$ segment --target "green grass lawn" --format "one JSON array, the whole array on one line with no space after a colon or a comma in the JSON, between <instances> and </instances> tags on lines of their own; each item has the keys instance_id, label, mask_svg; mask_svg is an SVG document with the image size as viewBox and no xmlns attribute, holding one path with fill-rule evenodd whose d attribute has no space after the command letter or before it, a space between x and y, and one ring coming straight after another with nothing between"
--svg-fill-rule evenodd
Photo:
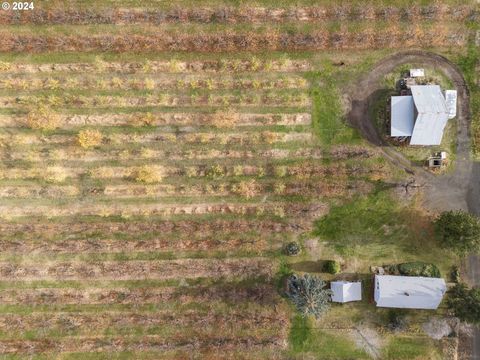
<instances>
[{"instance_id":1,"label":"green grass lawn","mask_svg":"<svg viewBox=\"0 0 480 360\"><path fill-rule=\"evenodd\" d=\"M397 337L392 338L387 346L384 350L384 360L417 360L430 359L428 360L442 359L441 354L435 349L437 348L434 340L423 337L401 337L397 336Z\"/></svg>"},{"instance_id":2,"label":"green grass lawn","mask_svg":"<svg viewBox=\"0 0 480 360\"><path fill-rule=\"evenodd\" d=\"M315 225L314 234L327 243L331 255L338 255L344 258L347 263L357 263L357 271L368 272L369 266L410 261L421 261L435 263L440 269L444 277L457 260L455 256L447 251L440 249L433 236L432 220L429 216L413 207L399 204L388 191L380 188L368 196L358 198L345 204L332 207L328 215L318 220Z\"/></svg>"},{"instance_id":3,"label":"green grass lawn","mask_svg":"<svg viewBox=\"0 0 480 360\"><path fill-rule=\"evenodd\" d=\"M354 343L346 336L333 331L319 330L312 320L296 316L292 321L289 340L290 344L289 354L295 359L303 359L310 356L316 359L323 359L327 360L340 359L368 359L370 358L363 350L357 349Z\"/></svg>"}]
</instances>

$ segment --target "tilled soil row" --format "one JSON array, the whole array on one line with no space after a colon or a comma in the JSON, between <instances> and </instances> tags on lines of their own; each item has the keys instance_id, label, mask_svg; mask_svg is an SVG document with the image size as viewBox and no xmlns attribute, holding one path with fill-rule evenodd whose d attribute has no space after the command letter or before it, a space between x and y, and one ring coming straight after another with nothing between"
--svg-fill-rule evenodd
<instances>
[{"instance_id":1,"label":"tilled soil row","mask_svg":"<svg viewBox=\"0 0 480 360\"><path fill-rule=\"evenodd\" d=\"M103 219L99 222L82 222L77 219L70 221L66 219L58 223L38 221L31 219L26 223L10 223L0 222L0 232L4 237L11 236L20 239L30 238L43 239L67 238L72 239L87 239L93 237L98 240L103 235L103 239L107 239L117 234L122 238L130 237L137 238L148 235L158 236L170 234L182 233L197 237L201 235L207 238L219 233L228 234L249 233L253 230L263 233L272 233L279 234L296 229L291 224L281 221L236 218L228 220L224 219L210 219L206 221L200 221L191 219L174 221L166 220L156 220L120 222L112 222L107 219Z\"/></svg>"},{"instance_id":2,"label":"tilled soil row","mask_svg":"<svg viewBox=\"0 0 480 360\"><path fill-rule=\"evenodd\" d=\"M191 331L198 334L212 334L214 327L218 333L231 335L243 331L255 331L282 332L284 326L287 326L288 319L280 315L273 309L266 308L262 313L245 309L238 310L232 309L223 314L215 312L201 313L190 311L178 314L168 313L130 313L126 312L90 314L66 313L35 313L27 315L5 314L0 314L0 330L5 334L9 334L3 337L14 339L22 336L22 333L34 331L40 333L56 332L62 337L72 335L88 336L103 335L108 329L109 333L122 331L123 334L130 327L133 331L141 327L144 333L162 333L167 338L177 338L180 328L195 327L195 331ZM155 331L157 327L161 327L159 331ZM164 334L168 329L170 334Z\"/></svg>"},{"instance_id":3,"label":"tilled soil row","mask_svg":"<svg viewBox=\"0 0 480 360\"><path fill-rule=\"evenodd\" d=\"M216 302L224 303L225 302L239 305L244 304L255 304L261 306L267 305L271 307L279 304L280 300L277 291L273 286L265 284L252 284L245 286L225 283L220 285L185 287L172 287L118 288L112 289L90 288L74 289L70 288L4 289L0 292L1 303L5 305L27 305L31 306L42 305L113 305L117 304L126 305L160 304L173 301L179 304L201 303L206 304L212 304Z\"/></svg>"},{"instance_id":4,"label":"tilled soil row","mask_svg":"<svg viewBox=\"0 0 480 360\"><path fill-rule=\"evenodd\" d=\"M307 132L290 133L274 132L270 131L256 132L251 131L245 132L237 132L217 133L209 132L181 133L163 132L152 129L153 132L147 133L116 133L103 136L103 142L106 144L114 144L137 143L143 144L156 143L185 143L189 144L246 145L260 144L267 145L277 143L282 143L296 141L308 141L314 138L312 134ZM0 137L0 141L10 146L19 145L43 145L47 144L64 145L77 145L80 150L77 136L53 134L49 136L34 134L20 133L22 134L6 135Z\"/></svg>"},{"instance_id":5,"label":"tilled soil row","mask_svg":"<svg viewBox=\"0 0 480 360\"><path fill-rule=\"evenodd\" d=\"M214 184L182 185L111 185L92 187L85 190L74 186L48 186L24 185L20 186L16 185L4 186L0 185L0 198L23 198L40 199L51 198L58 199L64 197L83 197L87 196L96 197L112 197L129 199L140 198L167 197L193 197L192 201L199 202L196 198L206 196L213 197L238 195L248 198L270 195L292 195L318 197L344 196L350 190L359 190L366 185L359 182L353 181L347 182L342 179L334 183L321 181L312 183L308 182L299 182L279 181L264 183L253 182L252 193L247 196L240 193L238 189L239 182L223 182Z\"/></svg>"},{"instance_id":6,"label":"tilled soil row","mask_svg":"<svg viewBox=\"0 0 480 360\"><path fill-rule=\"evenodd\" d=\"M183 251L229 251L241 249L244 251L259 251L275 249L282 245L280 241L276 246L271 244L269 239L264 236L258 236L252 237L237 235L233 235L225 239L220 239L214 236L209 238L196 239L184 235L177 238L167 237L144 240L138 240L130 238L125 240L99 239L92 238L88 239L77 239L73 240L67 239L53 242L48 240L38 240L38 239L15 241L0 240L1 255L26 255L76 253L122 253L166 251L180 250Z\"/></svg>"},{"instance_id":7,"label":"tilled soil row","mask_svg":"<svg viewBox=\"0 0 480 360\"><path fill-rule=\"evenodd\" d=\"M194 197L201 196L226 196L238 194L236 187L238 187L238 182L232 183L225 183L201 185L183 186L176 187L172 185L166 186L153 186L107 185L102 191L94 192L98 195L102 195L127 198L132 197L171 196L190 196ZM328 182L320 181L314 183L306 182L298 182L280 181L265 183L255 183L255 193L251 196L280 195L289 195L310 196L317 197L321 196L325 197L345 195L346 191L350 189L358 190L360 183L353 181L348 183L341 179L333 184ZM2 197L2 191L5 188L0 186L0 197Z\"/></svg>"},{"instance_id":8,"label":"tilled soil row","mask_svg":"<svg viewBox=\"0 0 480 360\"><path fill-rule=\"evenodd\" d=\"M124 167L120 166L102 166L91 168L52 166L40 167L46 164L40 163L28 169L16 168L0 169L0 178L12 180L17 179L43 179L49 182L62 182L68 178L72 179L87 175L93 179L122 179L128 181L136 181L138 171L146 168L162 176L156 181L159 182L167 177L180 176L186 176L190 178L204 178L220 180L240 176L257 176L261 178L268 176L281 178L285 176L291 176L300 179L306 179L314 177L334 177L343 179L347 176L365 176L374 171L359 166L340 163L333 165L314 165L310 163L305 163L301 165L278 166L238 165L223 165L217 164L180 167L166 167L147 163L141 166ZM280 169L283 173L279 174Z\"/></svg>"},{"instance_id":9,"label":"tilled soil row","mask_svg":"<svg viewBox=\"0 0 480 360\"><path fill-rule=\"evenodd\" d=\"M157 279L162 280L184 278L198 278L209 277L214 278L231 277L246 278L254 276L272 276L274 265L271 260L263 258L238 258L234 259L192 259L170 260L140 261L129 261L115 262L111 261L87 263L83 262L52 262L40 264L34 263L25 263L17 264L0 262L0 280L6 280L94 280L108 280Z\"/></svg>"},{"instance_id":10,"label":"tilled soil row","mask_svg":"<svg viewBox=\"0 0 480 360\"><path fill-rule=\"evenodd\" d=\"M220 114L182 113L155 113L151 113L151 117L148 121L151 126L164 126L168 125L197 127L198 126L214 126L218 121L218 117L232 116L232 126L254 126L277 125L291 126L296 125L311 125L311 115L307 113L289 114L264 114L242 113L234 113L233 115L218 113ZM85 126L131 126L141 122L146 113L137 113L135 114L78 115L68 115L60 114L60 120L61 128L71 128ZM26 122L25 117L0 115L0 127L14 127L23 126Z\"/></svg>"},{"instance_id":11,"label":"tilled soil row","mask_svg":"<svg viewBox=\"0 0 480 360\"><path fill-rule=\"evenodd\" d=\"M140 73L144 74L151 73L201 73L203 72L212 73L261 72L259 71L274 72L293 72L308 71L312 69L311 64L305 60L292 60L288 59L280 61L270 61L266 62L257 59L249 60L231 60L227 59L219 60L191 61L184 61L174 59L170 61L157 61L122 63L118 62L108 62L100 60L93 63L64 63L34 64L2 63L2 73L41 73L68 72L84 74L99 73L111 74L112 73Z\"/></svg>"},{"instance_id":12,"label":"tilled soil row","mask_svg":"<svg viewBox=\"0 0 480 360\"><path fill-rule=\"evenodd\" d=\"M269 146L270 148L265 150L259 149L247 149L243 150L227 149L213 149L163 150L149 147L130 150L105 150L101 149L89 150L82 149L74 145L69 147L56 148L37 146L35 149L29 148L23 150L15 149L1 149L0 153L5 161L14 161L21 160L33 162L36 161L63 161L88 162L109 161L115 159L123 161L143 161L147 159L161 159L164 161L176 162L196 160L211 160L216 159L221 160L234 159L251 160L260 158L263 159L288 159L297 160L301 158L310 159L321 159L324 153L324 149L306 147L299 149L282 149ZM352 153L350 158L347 153L337 155L343 159L358 157L368 157L361 154L356 155Z\"/></svg>"},{"instance_id":13,"label":"tilled soil row","mask_svg":"<svg viewBox=\"0 0 480 360\"><path fill-rule=\"evenodd\" d=\"M0 47L0 52L23 52L30 53L53 52L127 52L181 51L202 52L269 51L320 50L331 49L365 49L388 48L424 47L465 46L468 39L468 32L458 26L448 26L443 23L433 25L427 29L420 26L402 27L398 22L380 31L374 27L356 31L324 31L320 30L309 33L282 33L273 29L267 33L250 32L238 33L231 31L201 34L169 33L160 31L147 35L93 35L89 36L81 35L65 35L47 36L0 33L2 40Z\"/></svg>"},{"instance_id":14,"label":"tilled soil row","mask_svg":"<svg viewBox=\"0 0 480 360\"><path fill-rule=\"evenodd\" d=\"M260 106L283 107L287 106L302 107L310 106L310 100L306 93L299 89L297 93L286 94L278 93L273 90L256 94L231 95L229 94L223 95L214 94L190 95L173 95L156 92L145 96L125 95L120 96L98 95L90 97L81 95L74 95L66 93L61 96L53 96L53 98L48 98L32 95L21 95L16 97L0 96L0 106L11 108L17 108L22 104L35 104L49 102L53 102L55 106L60 107L88 108L95 107L99 108L118 107L124 107L128 108L139 107L170 106L168 107L187 106Z\"/></svg>"},{"instance_id":15,"label":"tilled soil row","mask_svg":"<svg viewBox=\"0 0 480 360\"><path fill-rule=\"evenodd\" d=\"M257 158L270 159L294 159L299 158L320 159L326 156L334 160L344 160L356 158L365 159L380 155L377 150L362 146L333 146L328 153L321 149L304 147L300 149L291 149L271 148L263 150L247 149L243 150L225 149L192 149L180 151L149 148L142 148L130 150L121 149L111 150L96 149L92 150L82 149L75 145L58 148L43 147L39 146L34 149L26 149L22 150L5 148L0 151L3 155L5 160L47 161L52 160L58 161L75 159L75 161L82 161L89 162L110 160L114 158L124 160L167 159L171 161L200 160L223 159L253 159Z\"/></svg>"},{"instance_id":16,"label":"tilled soil row","mask_svg":"<svg viewBox=\"0 0 480 360\"><path fill-rule=\"evenodd\" d=\"M186 337L179 334L179 340L168 339L158 336L144 336L140 339L136 338L120 337L79 337L67 338L59 340L55 339L27 340L0 340L0 354L32 354L57 352L111 352L134 351L167 351L171 350L192 352L198 356L198 351L208 351L225 349L229 350L236 349L260 350L277 349L285 348L286 342L286 336L279 335L262 338L258 338L255 336L236 336L232 337L224 336L209 336L205 338L198 336Z\"/></svg>"},{"instance_id":17,"label":"tilled soil row","mask_svg":"<svg viewBox=\"0 0 480 360\"><path fill-rule=\"evenodd\" d=\"M163 10L143 9L112 8L99 10L71 8L63 9L54 8L49 10L37 9L31 11L17 12L15 17L6 12L0 15L0 24L4 25L17 24L60 24L84 25L93 24L113 24L117 25L136 24L153 24L158 25L168 23L221 23L225 24L248 23L311 22L343 20L348 21L431 21L455 21L474 20L478 18L478 11L473 5L453 5L443 4L399 6L388 6L369 4L362 6L348 4L332 6L291 6L283 8L272 8L253 6L229 7L230 6L184 8L178 7Z\"/></svg>"},{"instance_id":18,"label":"tilled soil row","mask_svg":"<svg viewBox=\"0 0 480 360\"><path fill-rule=\"evenodd\" d=\"M165 75L159 78L150 76L120 77L117 76L113 77L90 77L84 76L70 77L65 81L63 77L56 75L45 78L26 76L19 76L19 74L4 76L0 83L0 89L20 92L44 90L48 90L57 91L62 90L67 91L72 90L107 91L130 90L141 90L145 91L164 90L180 91L189 90L261 90L284 89L306 89L308 86L308 81L297 75L290 74L279 79L234 79L225 77L221 79L215 79L197 76L181 77L176 74L167 78Z\"/></svg>"},{"instance_id":19,"label":"tilled soil row","mask_svg":"<svg viewBox=\"0 0 480 360\"><path fill-rule=\"evenodd\" d=\"M68 197L72 197L80 195L81 191L78 187L72 186L0 186L0 198L53 198Z\"/></svg>"},{"instance_id":20,"label":"tilled soil row","mask_svg":"<svg viewBox=\"0 0 480 360\"><path fill-rule=\"evenodd\" d=\"M325 203L305 204L268 203L230 204L223 203L207 204L203 203L193 204L144 204L138 205L113 203L109 205L97 204L85 204L80 202L72 204L52 206L44 205L33 205L29 204L21 206L16 204L12 205L4 205L0 206L0 217L8 220L20 217L28 217L37 216L49 218L56 217L76 216L80 215L85 216L98 216L103 217L116 216L120 216L126 219L132 216L152 216L169 217L177 215L233 214L238 215L266 215L279 217L292 216L298 216L303 213L304 218L319 217L325 215L328 211L328 205Z\"/></svg>"}]
</instances>

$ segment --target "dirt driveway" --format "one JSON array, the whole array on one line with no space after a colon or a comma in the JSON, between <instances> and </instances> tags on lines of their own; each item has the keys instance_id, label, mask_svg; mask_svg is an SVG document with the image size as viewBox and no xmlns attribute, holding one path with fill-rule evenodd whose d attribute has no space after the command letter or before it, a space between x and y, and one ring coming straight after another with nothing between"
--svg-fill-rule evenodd
<instances>
[{"instance_id":1,"label":"dirt driveway","mask_svg":"<svg viewBox=\"0 0 480 360\"><path fill-rule=\"evenodd\" d=\"M469 131L470 119L469 92L461 71L447 59L440 55L424 51L416 50L397 53L384 59L375 65L371 72L362 78L353 89L348 92L351 100L351 109L348 115L349 122L360 131L367 140L381 148L387 158L413 176L416 182L425 186L424 206L433 211L440 211L456 209L466 210L480 216L480 163L472 161L470 154L470 136ZM420 67L425 66L433 67L443 72L450 78L458 92L457 105L457 157L454 171L448 175L434 176L423 169L415 166L401 154L383 141L377 132L370 118L369 111L371 104L375 101L376 95L382 88L381 81L385 75L391 72L398 66L407 63ZM477 286L480 286L480 258L476 255L471 255L468 259L470 281ZM474 336L473 359L480 359L480 330L477 329Z\"/></svg>"}]
</instances>

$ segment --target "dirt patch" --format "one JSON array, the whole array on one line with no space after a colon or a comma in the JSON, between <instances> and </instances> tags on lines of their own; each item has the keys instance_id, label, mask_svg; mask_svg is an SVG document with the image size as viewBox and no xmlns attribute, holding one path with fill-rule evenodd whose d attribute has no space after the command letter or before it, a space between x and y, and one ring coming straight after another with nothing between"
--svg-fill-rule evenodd
<instances>
[{"instance_id":1,"label":"dirt patch","mask_svg":"<svg viewBox=\"0 0 480 360\"><path fill-rule=\"evenodd\" d=\"M366 326L359 326L352 330L351 335L357 347L363 350L373 358L376 359L381 359L381 350L383 346L383 340L375 330Z\"/></svg>"},{"instance_id":2,"label":"dirt patch","mask_svg":"<svg viewBox=\"0 0 480 360\"><path fill-rule=\"evenodd\" d=\"M426 334L433 339L438 340L443 339L441 338L447 337L451 334L457 334L459 325L459 320L455 318L454 319L450 318L446 318L432 317L426 322L421 326Z\"/></svg>"}]
</instances>

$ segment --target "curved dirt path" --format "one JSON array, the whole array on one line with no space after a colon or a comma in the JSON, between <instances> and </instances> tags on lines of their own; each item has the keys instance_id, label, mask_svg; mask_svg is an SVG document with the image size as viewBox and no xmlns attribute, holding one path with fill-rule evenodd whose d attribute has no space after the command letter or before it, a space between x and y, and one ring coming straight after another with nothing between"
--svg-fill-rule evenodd
<instances>
[{"instance_id":1,"label":"curved dirt path","mask_svg":"<svg viewBox=\"0 0 480 360\"><path fill-rule=\"evenodd\" d=\"M425 185L424 207L436 211L441 211L457 209L465 210L480 216L480 163L472 161L470 155L470 118L469 91L460 69L443 56L420 50L397 53L378 62L369 74L363 77L349 93L351 100L351 110L348 117L352 125L358 129L367 140L381 148L387 158L413 176L416 182ZM378 134L370 117L369 109L383 87L381 81L385 75L391 72L398 66L407 63L421 67L427 65L435 68L446 74L451 80L458 93L457 102L457 153L454 172L439 176L435 176L421 168L414 165L393 147L385 143ZM478 255L473 254L468 257L467 263L468 273L472 285L480 286L480 259ZM474 332L472 354L472 359L480 359L480 329L476 328Z\"/></svg>"},{"instance_id":2,"label":"curved dirt path","mask_svg":"<svg viewBox=\"0 0 480 360\"><path fill-rule=\"evenodd\" d=\"M425 207L437 211L453 209L461 209L480 214L480 185L473 175L480 173L480 168L476 167L473 172L473 164L470 158L470 144L469 127L470 121L469 92L460 69L443 56L425 51L414 51L416 50L397 53L378 62L369 74L363 77L350 92L351 104L351 110L348 116L350 123L359 130L365 138L373 144L381 147L386 157L409 173L415 176L417 182L426 185L425 198ZM401 154L383 141L377 132L370 118L369 108L376 99L379 91L383 89L381 82L384 76L399 66L407 63L419 66L428 66L436 68L446 74L451 80L458 92L457 105L457 155L454 172L445 175L435 176L421 168L415 166Z\"/></svg>"}]
</instances>

